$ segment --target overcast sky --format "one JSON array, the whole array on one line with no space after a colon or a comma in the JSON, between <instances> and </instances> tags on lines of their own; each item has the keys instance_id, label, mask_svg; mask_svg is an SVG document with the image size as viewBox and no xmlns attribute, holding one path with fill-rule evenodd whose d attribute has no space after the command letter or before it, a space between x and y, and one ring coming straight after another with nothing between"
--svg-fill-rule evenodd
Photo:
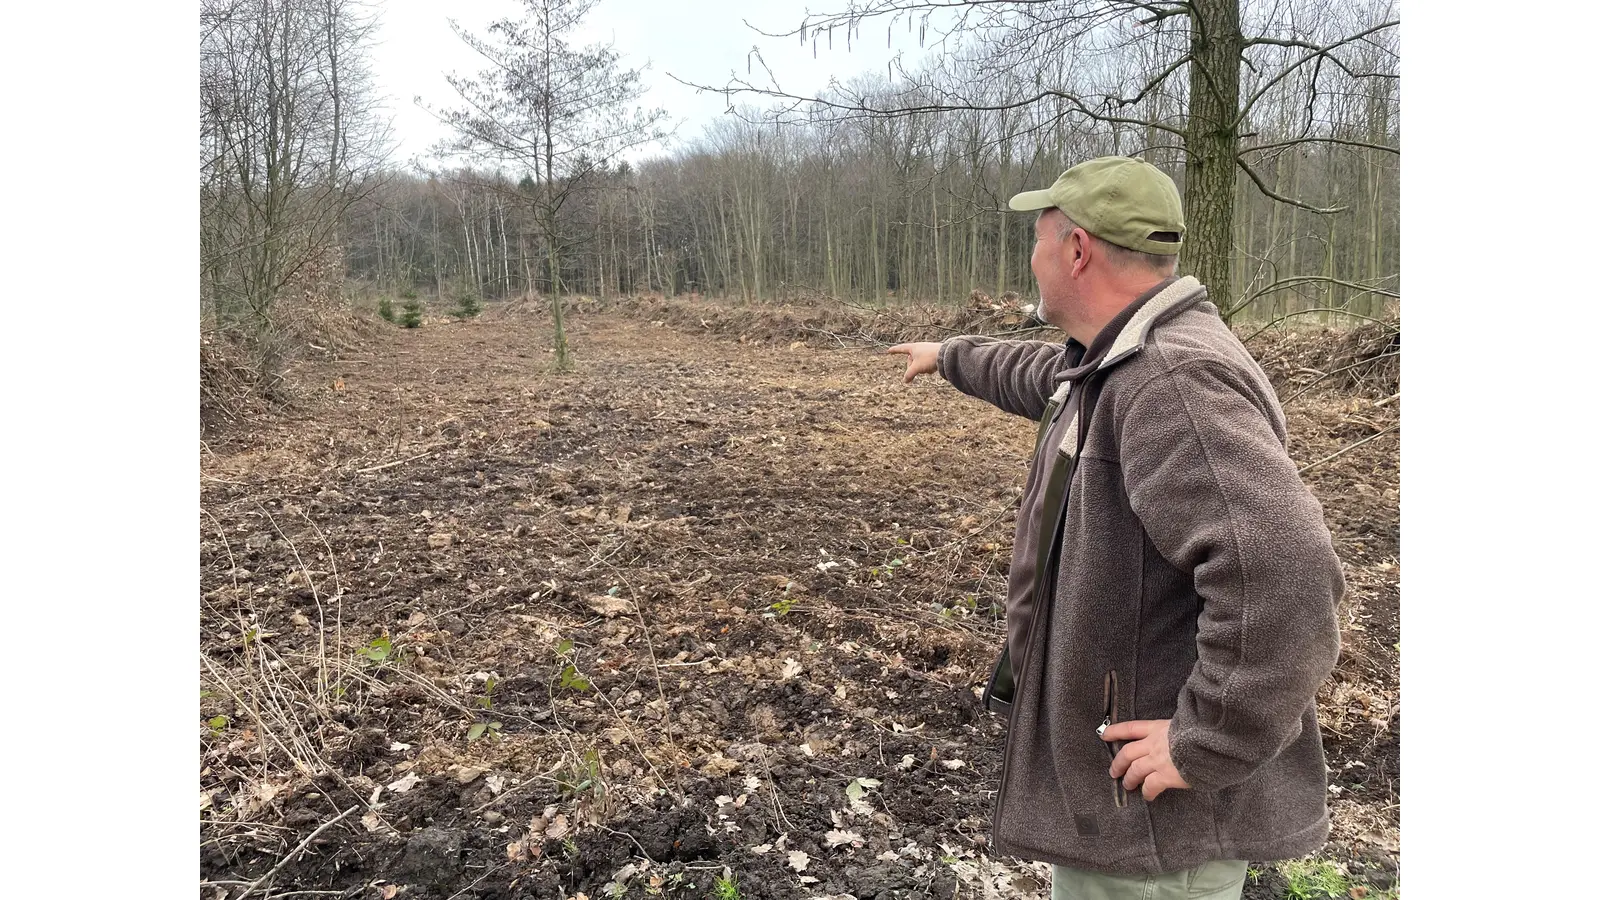
<instances>
[{"instance_id":1,"label":"overcast sky","mask_svg":"<svg viewBox=\"0 0 1600 900\"><path fill-rule=\"evenodd\" d=\"M691 4L646 0L602 0L586 20L586 31L576 43L611 42L622 55L625 67L649 66L642 79L651 88L642 103L665 108L677 126L676 141L691 141L727 107L721 95L693 90L670 79L668 73L694 83L721 86L735 73L744 76L749 52L756 46L784 89L794 93L813 93L825 87L832 76L842 81L865 71L886 72L889 59L904 50L907 69L923 52L901 22L888 48L888 21L862 25L862 39L847 53L841 33L836 32L833 52L819 44L814 60L809 43L802 49L797 38L779 40L761 36L742 21L773 33L792 30L803 20L807 4L798 0L703 0ZM445 73L476 74L484 63L448 26L449 17L474 34L484 34L487 24L502 17L521 18L524 7L514 0L375 0L380 22L372 63L379 94L387 95L397 144L394 160L401 163L423 153L446 133L431 116L412 101L415 96L437 106L449 106L456 96L444 79ZM813 10L830 13L847 5L846 0L813 0Z\"/></svg>"}]
</instances>

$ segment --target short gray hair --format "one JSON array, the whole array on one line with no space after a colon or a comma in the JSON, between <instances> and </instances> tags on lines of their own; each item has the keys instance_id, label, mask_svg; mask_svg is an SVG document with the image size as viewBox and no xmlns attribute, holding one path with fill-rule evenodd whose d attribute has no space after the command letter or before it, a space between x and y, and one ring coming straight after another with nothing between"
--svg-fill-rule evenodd
<instances>
[{"instance_id":1,"label":"short gray hair","mask_svg":"<svg viewBox=\"0 0 1600 900\"><path fill-rule=\"evenodd\" d=\"M1113 243L1096 235L1096 239L1106 248L1107 256L1117 268L1126 269L1135 264L1164 275L1172 275L1176 273L1179 254L1156 254L1129 249ZM1074 229L1081 227L1062 211L1055 207L1062 217L1062 222L1057 231L1058 240L1066 240ZM1049 212L1048 208L1041 215Z\"/></svg>"}]
</instances>

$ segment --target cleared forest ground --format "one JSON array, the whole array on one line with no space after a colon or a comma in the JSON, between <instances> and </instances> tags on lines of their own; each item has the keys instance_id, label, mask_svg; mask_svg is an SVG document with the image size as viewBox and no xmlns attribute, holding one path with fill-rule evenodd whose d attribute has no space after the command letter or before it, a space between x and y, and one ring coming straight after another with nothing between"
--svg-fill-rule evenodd
<instances>
[{"instance_id":1,"label":"cleared forest ground","mask_svg":"<svg viewBox=\"0 0 1600 900\"><path fill-rule=\"evenodd\" d=\"M1004 628L997 615L1033 427L929 379L902 385L903 364L873 351L794 344L779 329L741 334L640 309L582 313L570 320L576 370L552 375L548 322L512 312L407 331L386 328L337 360L301 364L291 378L303 395L295 413L210 436L201 449L201 896L210 900L311 891L327 896L428 898L722 896L729 876L740 898L1046 896L1047 868L989 856L987 840L1004 726L976 701ZM1309 471L1348 571L1344 659L1321 698L1336 830L1322 857L1343 866L1356 896L1377 896L1398 881L1398 440L1385 434ZM1398 406L1361 391L1313 392L1288 404L1294 458L1304 466L1398 423ZM1312 381L1281 342L1263 351L1285 397ZM1285 875L1265 865L1246 897L1283 897Z\"/></svg>"}]
</instances>

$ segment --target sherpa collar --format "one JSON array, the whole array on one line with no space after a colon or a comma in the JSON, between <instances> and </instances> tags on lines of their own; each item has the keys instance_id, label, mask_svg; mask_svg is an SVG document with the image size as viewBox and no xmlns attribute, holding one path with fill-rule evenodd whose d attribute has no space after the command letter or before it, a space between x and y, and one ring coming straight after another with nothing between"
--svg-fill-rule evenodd
<instances>
[{"instance_id":1,"label":"sherpa collar","mask_svg":"<svg viewBox=\"0 0 1600 900\"><path fill-rule=\"evenodd\" d=\"M1128 305L1132 313L1120 327L1110 345L1103 353L1098 353L1099 348L1092 346L1080 365L1064 370L1055 376L1058 381L1079 382L1094 372L1107 368L1134 354L1144 346L1153 327L1160 322L1206 298L1206 289L1194 276L1185 276L1171 281L1147 299L1141 298ZM1101 344L1103 334L1096 337L1094 344Z\"/></svg>"}]
</instances>

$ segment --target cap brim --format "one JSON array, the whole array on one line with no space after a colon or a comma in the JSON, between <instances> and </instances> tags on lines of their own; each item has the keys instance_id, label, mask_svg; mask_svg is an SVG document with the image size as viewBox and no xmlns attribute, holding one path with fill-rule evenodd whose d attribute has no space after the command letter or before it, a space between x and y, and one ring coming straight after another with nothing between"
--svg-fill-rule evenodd
<instances>
[{"instance_id":1,"label":"cap brim","mask_svg":"<svg viewBox=\"0 0 1600 900\"><path fill-rule=\"evenodd\" d=\"M1046 209L1055 206L1054 202L1050 199L1048 190L1036 190L1017 194L1009 200L1009 208L1015 211L1033 211Z\"/></svg>"}]
</instances>

